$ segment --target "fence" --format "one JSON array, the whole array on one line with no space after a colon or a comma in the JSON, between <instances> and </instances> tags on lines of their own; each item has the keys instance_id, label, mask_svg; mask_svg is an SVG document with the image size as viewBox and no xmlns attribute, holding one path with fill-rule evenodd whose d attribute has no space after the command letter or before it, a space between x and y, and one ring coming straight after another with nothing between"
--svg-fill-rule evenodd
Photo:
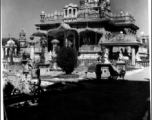
<instances>
[{"instance_id":1,"label":"fence","mask_svg":"<svg viewBox=\"0 0 152 120\"><path fill-rule=\"evenodd\" d=\"M80 64L85 64L83 65L87 66L96 62L98 60L94 59L79 59ZM144 60L142 61L137 61L135 62L135 66L136 66L143 67L141 66L145 67L149 67L150 65L149 60ZM131 60L124 60L124 61L126 64L126 66L132 66ZM110 63L115 64L116 64L117 60L110 60L109 59Z\"/></svg>"},{"instance_id":2,"label":"fence","mask_svg":"<svg viewBox=\"0 0 152 120\"><path fill-rule=\"evenodd\" d=\"M145 67L149 67L150 63L149 64L149 60L144 60L142 61L136 61L136 65L142 66Z\"/></svg>"}]
</instances>

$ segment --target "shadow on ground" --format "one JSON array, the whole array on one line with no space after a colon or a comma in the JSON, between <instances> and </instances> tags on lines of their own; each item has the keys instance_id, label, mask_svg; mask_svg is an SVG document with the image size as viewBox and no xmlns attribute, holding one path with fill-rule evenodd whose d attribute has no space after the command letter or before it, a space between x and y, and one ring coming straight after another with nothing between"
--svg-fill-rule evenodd
<instances>
[{"instance_id":1,"label":"shadow on ground","mask_svg":"<svg viewBox=\"0 0 152 120\"><path fill-rule=\"evenodd\" d=\"M147 100L150 95L150 86L149 81L143 82L132 81L124 80L111 81L103 80L97 80L87 80L81 81L77 83L71 82L57 83L46 88L47 90L40 98L38 106L25 108L17 108L19 109L11 108L7 108L8 120L142 120L143 117L148 109L149 103Z\"/></svg>"}]
</instances>

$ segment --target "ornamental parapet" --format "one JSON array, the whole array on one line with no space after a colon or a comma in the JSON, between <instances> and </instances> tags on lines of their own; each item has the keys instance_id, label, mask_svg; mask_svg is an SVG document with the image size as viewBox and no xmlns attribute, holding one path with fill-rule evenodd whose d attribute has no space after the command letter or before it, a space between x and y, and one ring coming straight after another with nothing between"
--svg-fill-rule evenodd
<instances>
[{"instance_id":1,"label":"ornamental parapet","mask_svg":"<svg viewBox=\"0 0 152 120\"><path fill-rule=\"evenodd\" d=\"M99 6L100 1L96 1L96 2L92 4L92 2L86 3L83 5L79 7L75 4L69 3L71 4L67 5L64 7L62 12L59 12L55 11L54 13L50 14L48 14L43 11L42 11L40 16L41 18L41 23L50 22L63 22L61 21L68 22L82 21L80 20L85 21L87 19L92 20L92 21L97 19L101 20L107 18L105 19L109 20L115 24L130 24L130 23L134 24L135 22L135 20L131 13L126 12L125 14L122 10L121 10L119 14L116 14L118 15L112 13L109 7L109 1L103 2L103 6L101 5ZM84 1L80 1L83 3L84 3ZM98 3L97 7L96 4L96 3Z\"/></svg>"},{"instance_id":2,"label":"ornamental parapet","mask_svg":"<svg viewBox=\"0 0 152 120\"><path fill-rule=\"evenodd\" d=\"M63 21L66 22L73 22L77 21L77 18L64 18Z\"/></svg>"},{"instance_id":3,"label":"ornamental parapet","mask_svg":"<svg viewBox=\"0 0 152 120\"><path fill-rule=\"evenodd\" d=\"M54 13L50 14L44 13L42 10L40 17L41 17L41 21L40 19L41 23L49 22L53 22L62 21L64 17L64 13L63 12L59 12L55 11Z\"/></svg>"},{"instance_id":4,"label":"ornamental parapet","mask_svg":"<svg viewBox=\"0 0 152 120\"><path fill-rule=\"evenodd\" d=\"M104 17L107 19L112 21L116 24L129 23L135 24L133 23L135 23L135 20L133 16L127 13L122 15L118 14L118 15L113 14L115 15L107 13L103 15L105 16Z\"/></svg>"},{"instance_id":5,"label":"ornamental parapet","mask_svg":"<svg viewBox=\"0 0 152 120\"><path fill-rule=\"evenodd\" d=\"M101 47L97 45L83 45L79 48L79 52L97 52L101 51Z\"/></svg>"}]
</instances>

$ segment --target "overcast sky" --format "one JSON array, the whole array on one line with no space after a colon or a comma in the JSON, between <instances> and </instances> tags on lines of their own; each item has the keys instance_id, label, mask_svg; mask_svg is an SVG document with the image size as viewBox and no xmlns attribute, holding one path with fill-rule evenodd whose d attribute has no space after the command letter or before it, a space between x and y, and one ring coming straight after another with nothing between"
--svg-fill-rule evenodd
<instances>
[{"instance_id":1,"label":"overcast sky","mask_svg":"<svg viewBox=\"0 0 152 120\"><path fill-rule=\"evenodd\" d=\"M19 37L19 33L23 27L27 35L27 38L28 40L32 33L36 31L35 24L40 22L40 14L42 10L47 13L51 13L57 10L58 11L62 11L64 6L70 3L74 3L78 5L79 7L79 1L81 0L2 0L2 37L8 37L8 34L11 34L11 36L17 38ZM113 13L118 14L122 6L123 11L126 12L131 12L136 20L136 22L135 24L140 28L138 32L138 34L143 31L145 32L143 33L147 35L149 34L148 13L148 0L111 0L111 9Z\"/></svg>"}]
</instances>

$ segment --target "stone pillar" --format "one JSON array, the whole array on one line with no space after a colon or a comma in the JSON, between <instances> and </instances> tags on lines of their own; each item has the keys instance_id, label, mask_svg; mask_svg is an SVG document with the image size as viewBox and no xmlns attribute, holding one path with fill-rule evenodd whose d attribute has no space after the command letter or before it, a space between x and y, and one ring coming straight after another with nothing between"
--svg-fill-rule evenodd
<instances>
[{"instance_id":1,"label":"stone pillar","mask_svg":"<svg viewBox=\"0 0 152 120\"><path fill-rule=\"evenodd\" d=\"M34 59L34 43L30 43L30 57L33 61Z\"/></svg>"},{"instance_id":2,"label":"stone pillar","mask_svg":"<svg viewBox=\"0 0 152 120\"><path fill-rule=\"evenodd\" d=\"M74 44L73 47L76 48L76 42L75 38L76 36L74 32L73 34L74 38L73 41L74 39L73 44Z\"/></svg>"},{"instance_id":3,"label":"stone pillar","mask_svg":"<svg viewBox=\"0 0 152 120\"><path fill-rule=\"evenodd\" d=\"M65 47L67 43L66 44L67 40L66 42L67 36L65 31L64 33L64 45L63 46Z\"/></svg>"},{"instance_id":4,"label":"stone pillar","mask_svg":"<svg viewBox=\"0 0 152 120\"><path fill-rule=\"evenodd\" d=\"M95 45L97 45L97 33L95 31Z\"/></svg>"},{"instance_id":5,"label":"stone pillar","mask_svg":"<svg viewBox=\"0 0 152 120\"><path fill-rule=\"evenodd\" d=\"M78 50L79 52L80 44L80 34L78 32Z\"/></svg>"},{"instance_id":6,"label":"stone pillar","mask_svg":"<svg viewBox=\"0 0 152 120\"><path fill-rule=\"evenodd\" d=\"M135 48L132 47L132 56L131 61L132 59L132 65L135 65L135 59L136 57L135 52Z\"/></svg>"},{"instance_id":7,"label":"stone pillar","mask_svg":"<svg viewBox=\"0 0 152 120\"><path fill-rule=\"evenodd\" d=\"M5 48L3 46L2 51L2 59L6 58L5 57Z\"/></svg>"}]
</instances>

